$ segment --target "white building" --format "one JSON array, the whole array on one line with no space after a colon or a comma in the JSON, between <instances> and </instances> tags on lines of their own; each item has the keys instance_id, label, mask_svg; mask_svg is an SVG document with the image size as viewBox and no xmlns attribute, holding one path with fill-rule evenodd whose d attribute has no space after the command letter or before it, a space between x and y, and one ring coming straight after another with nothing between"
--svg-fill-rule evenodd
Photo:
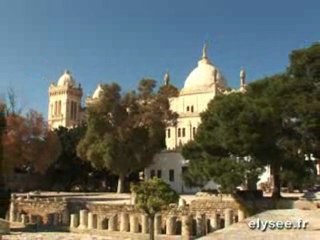
<instances>
[{"instance_id":1,"label":"white building","mask_svg":"<svg viewBox=\"0 0 320 240\"><path fill-rule=\"evenodd\" d=\"M193 192L199 190L187 188L184 184L181 177L182 172L187 168L188 161L183 158L181 154L173 151L178 147L183 145L194 138L198 127L201 122L200 113L206 110L209 102L217 95L222 94L227 94L234 91L245 91L245 72L241 69L240 76L240 89L228 91L226 81L220 71L210 60L207 55L207 51L206 46L204 46L201 59L198 62L197 68L193 69L185 81L184 86L180 91L179 96L169 99L170 105L170 109L178 114L178 118L177 125L167 127L166 132L166 142L167 150L160 153L155 156L153 164L147 168L145 170L144 174L146 179L156 176L161 178L171 185L170 186L178 192ZM209 185L204 187L216 188L217 186L213 183L209 183Z\"/></svg>"},{"instance_id":2,"label":"white building","mask_svg":"<svg viewBox=\"0 0 320 240\"><path fill-rule=\"evenodd\" d=\"M84 112L81 106L81 100L83 93L80 83L77 87L75 80L67 69L60 77L57 83L58 84L52 83L49 88L49 96L48 119L48 124L51 129L58 128L59 126L68 127L72 127L78 125L82 121Z\"/></svg>"}]
</instances>

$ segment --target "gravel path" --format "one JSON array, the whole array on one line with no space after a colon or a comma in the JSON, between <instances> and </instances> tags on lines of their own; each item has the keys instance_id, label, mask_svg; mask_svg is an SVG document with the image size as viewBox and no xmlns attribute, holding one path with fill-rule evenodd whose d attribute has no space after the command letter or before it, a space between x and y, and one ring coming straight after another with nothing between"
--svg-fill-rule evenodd
<instances>
[{"instance_id":1,"label":"gravel path","mask_svg":"<svg viewBox=\"0 0 320 240\"><path fill-rule=\"evenodd\" d=\"M46 233L14 233L10 235L6 235L2 236L2 240L115 240L115 238L113 238L105 236L101 236L85 234L62 233L60 233L62 232L50 232Z\"/></svg>"}]
</instances>

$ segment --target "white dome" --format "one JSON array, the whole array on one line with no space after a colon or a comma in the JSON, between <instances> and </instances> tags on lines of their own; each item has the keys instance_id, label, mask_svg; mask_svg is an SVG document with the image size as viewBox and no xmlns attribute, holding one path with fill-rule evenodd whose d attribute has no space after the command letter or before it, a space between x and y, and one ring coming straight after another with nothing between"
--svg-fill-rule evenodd
<instances>
[{"instance_id":1,"label":"white dome","mask_svg":"<svg viewBox=\"0 0 320 240\"><path fill-rule=\"evenodd\" d=\"M76 83L72 76L71 75L71 74L67 69L61 76L58 81L58 86L75 86L76 84Z\"/></svg>"},{"instance_id":2,"label":"white dome","mask_svg":"<svg viewBox=\"0 0 320 240\"><path fill-rule=\"evenodd\" d=\"M99 84L94 92L92 96L92 99L96 99L100 97L102 92L103 92L103 90L101 86L101 84Z\"/></svg>"},{"instance_id":3,"label":"white dome","mask_svg":"<svg viewBox=\"0 0 320 240\"><path fill-rule=\"evenodd\" d=\"M203 50L202 60L198 61L198 65L189 75L186 79L183 90L205 90L212 87L216 83L221 87L225 87L225 81L218 68L212 64L208 58L207 59L206 49L206 45Z\"/></svg>"}]
</instances>

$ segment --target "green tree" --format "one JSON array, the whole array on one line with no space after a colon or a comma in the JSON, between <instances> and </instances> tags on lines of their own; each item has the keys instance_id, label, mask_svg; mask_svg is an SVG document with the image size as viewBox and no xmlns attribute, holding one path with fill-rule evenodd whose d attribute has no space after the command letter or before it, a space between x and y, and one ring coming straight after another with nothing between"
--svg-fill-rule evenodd
<instances>
[{"instance_id":1,"label":"green tree","mask_svg":"<svg viewBox=\"0 0 320 240\"><path fill-rule=\"evenodd\" d=\"M203 158L203 166L196 166L198 163L190 164L191 168L187 175L191 179L214 167L219 168L215 164L220 161L223 167L221 173L213 171L206 175L216 179L219 183L219 178L228 173L231 164L225 159L221 160L227 152L227 157L234 156L242 158L249 156L253 161L248 170L253 173L253 179L261 166L270 165L273 178L273 197L280 198L281 176L281 168L283 177L288 181L288 176L292 177L294 172L296 176L311 174L310 169L305 162L304 155L312 153L319 155L320 118L319 83L319 63L320 49L318 44L309 48L295 51L290 56L291 61L287 72L269 77L249 84L246 94L235 93L225 96L217 97L210 103L206 112L202 114L202 122L195 140L198 146L199 155L195 159ZM232 183L236 183L239 179L227 178ZM241 172L242 166L237 164L239 168L232 171ZM224 152L216 152L216 149L224 150ZM189 157L188 150L185 157Z\"/></svg>"},{"instance_id":2,"label":"green tree","mask_svg":"<svg viewBox=\"0 0 320 240\"><path fill-rule=\"evenodd\" d=\"M132 185L131 191L136 195L136 206L140 209L145 212L148 217L149 221L149 228L150 240L154 240L154 219L156 214L165 208L169 206L170 203L177 203L179 199L179 195L175 191L171 189L169 185L162 180L157 178L153 178L146 181L142 182L137 185Z\"/></svg>"},{"instance_id":3,"label":"green tree","mask_svg":"<svg viewBox=\"0 0 320 240\"><path fill-rule=\"evenodd\" d=\"M56 190L60 190L71 191L72 187L80 182L87 180L89 172L93 170L90 165L87 161L84 161L77 156L76 149L77 145L82 137L84 136L85 130L85 126L80 126L68 129L64 127L60 127L54 130L59 139L61 147L61 151L59 156L55 162L51 165L47 172L46 176L48 177L49 183L52 188Z\"/></svg>"},{"instance_id":4,"label":"green tree","mask_svg":"<svg viewBox=\"0 0 320 240\"><path fill-rule=\"evenodd\" d=\"M182 152L185 158L190 159L190 165L188 171L183 175L188 184L201 186L209 180L213 180L219 184L222 192L231 192L242 183L247 182L247 187L251 189L261 171L262 165L252 153L257 141L258 137L252 124L258 127L258 119L255 115L254 108L243 94L237 93L219 97L210 103L207 111L202 114L202 124L200 125L194 142L191 142L184 146Z\"/></svg>"},{"instance_id":5,"label":"green tree","mask_svg":"<svg viewBox=\"0 0 320 240\"><path fill-rule=\"evenodd\" d=\"M314 81L318 83L319 85L320 81L320 46L319 42L305 48L292 51L292 52L289 57L290 59L290 64L288 68L288 73L296 78L301 79L305 78L309 80L310 81Z\"/></svg>"},{"instance_id":6,"label":"green tree","mask_svg":"<svg viewBox=\"0 0 320 240\"><path fill-rule=\"evenodd\" d=\"M165 96L166 98L177 97L179 94L179 90L174 86L170 84L166 85L164 85L160 87L158 93L161 95Z\"/></svg>"},{"instance_id":7,"label":"green tree","mask_svg":"<svg viewBox=\"0 0 320 240\"><path fill-rule=\"evenodd\" d=\"M95 168L102 169L104 168L119 176L117 193L124 192L124 180L127 175L135 171L142 169L151 163L154 154L165 147L165 128L167 123L172 121L174 115L170 113L168 100L154 92L156 84L154 80L146 79L142 79L138 87L138 91L121 94L120 86L116 84L102 85L103 93L100 99L96 102L88 106L87 130L85 136L80 142L77 148L78 155L83 159L89 160Z\"/></svg>"}]
</instances>

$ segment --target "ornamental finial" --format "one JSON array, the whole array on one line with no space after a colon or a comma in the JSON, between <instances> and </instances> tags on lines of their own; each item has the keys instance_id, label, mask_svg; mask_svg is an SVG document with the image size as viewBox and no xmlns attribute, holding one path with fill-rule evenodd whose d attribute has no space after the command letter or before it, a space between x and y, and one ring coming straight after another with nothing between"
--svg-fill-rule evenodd
<instances>
[{"instance_id":1,"label":"ornamental finial","mask_svg":"<svg viewBox=\"0 0 320 240\"><path fill-rule=\"evenodd\" d=\"M205 42L203 47L202 54L202 58L205 59L203 58L207 59L207 43Z\"/></svg>"}]
</instances>

